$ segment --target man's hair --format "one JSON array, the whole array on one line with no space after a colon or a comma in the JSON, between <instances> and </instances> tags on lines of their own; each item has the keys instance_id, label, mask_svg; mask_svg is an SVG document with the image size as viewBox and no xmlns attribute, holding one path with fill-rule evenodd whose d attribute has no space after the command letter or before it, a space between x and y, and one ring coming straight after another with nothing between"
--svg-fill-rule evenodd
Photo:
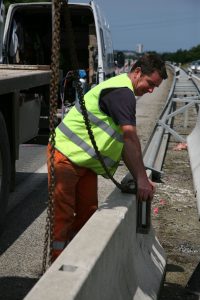
<instances>
[{"instance_id":1,"label":"man's hair","mask_svg":"<svg viewBox=\"0 0 200 300\"><path fill-rule=\"evenodd\" d=\"M131 72L132 72L137 68L139 67L144 75L150 75L155 71L157 71L161 77L162 79L166 79L168 76L166 70L165 63L158 54L146 53L135 62L130 71Z\"/></svg>"}]
</instances>

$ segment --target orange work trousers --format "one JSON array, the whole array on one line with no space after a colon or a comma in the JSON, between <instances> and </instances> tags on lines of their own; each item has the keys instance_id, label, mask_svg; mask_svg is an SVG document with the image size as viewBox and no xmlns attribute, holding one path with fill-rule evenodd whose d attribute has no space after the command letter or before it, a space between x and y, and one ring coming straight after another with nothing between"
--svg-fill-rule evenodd
<instances>
[{"instance_id":1,"label":"orange work trousers","mask_svg":"<svg viewBox=\"0 0 200 300\"><path fill-rule=\"evenodd\" d=\"M53 262L70 241L83 226L97 209L98 205L97 190L97 174L87 168L78 166L73 163L65 156L57 150L55 149L54 161L55 173L54 209L55 216L54 217L54 228L53 235L54 237L52 258ZM50 182L50 152L51 146L48 144L47 152L48 178L48 182Z\"/></svg>"}]
</instances>

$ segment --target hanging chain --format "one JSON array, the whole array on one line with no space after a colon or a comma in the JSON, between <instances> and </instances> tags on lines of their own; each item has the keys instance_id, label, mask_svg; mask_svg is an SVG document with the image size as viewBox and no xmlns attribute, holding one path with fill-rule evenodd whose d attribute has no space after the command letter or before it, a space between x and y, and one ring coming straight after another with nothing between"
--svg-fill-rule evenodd
<instances>
[{"instance_id":1,"label":"hanging chain","mask_svg":"<svg viewBox=\"0 0 200 300\"><path fill-rule=\"evenodd\" d=\"M80 80L78 70L78 60L75 43L74 36L72 28L72 26L68 4L65 4L65 28L67 33L68 39L70 45L69 47L69 51L72 68L74 70L75 87L77 91L79 101L86 128L92 144L99 160L105 170L105 171L107 175L114 183L118 188L122 190L123 188L120 183L117 182L110 173L98 148L93 134L90 122L85 104L83 90Z\"/></svg>"},{"instance_id":2,"label":"hanging chain","mask_svg":"<svg viewBox=\"0 0 200 300\"><path fill-rule=\"evenodd\" d=\"M92 144L98 158L98 159L102 165L107 175L120 190L123 190L123 188L121 184L117 182L114 178L110 173L99 150L96 143L93 132L91 126L90 120L89 119L87 110L85 104L84 98L83 91L79 77L77 72L75 72L75 84L77 91L80 105L86 128L87 128L88 134L90 138Z\"/></svg>"},{"instance_id":3,"label":"hanging chain","mask_svg":"<svg viewBox=\"0 0 200 300\"><path fill-rule=\"evenodd\" d=\"M60 0L53 0L52 5L52 18L53 22L52 39L51 71L50 94L50 112L49 118L50 140L51 147L50 154L50 172L48 196L48 204L46 221L45 234L44 247L43 254L42 273L46 272L46 268L50 265L52 261L53 239L54 217L54 201L55 179L54 159L55 147L55 118L57 110L58 91L59 77L59 64L60 42L60 16L61 4ZM78 95L80 105L86 128L92 144L99 160L105 170L106 174L113 182L117 187L123 191L123 186L115 180L109 171L99 150L95 141L87 111L85 104L82 86L80 80L78 70L78 61L75 49L75 45L71 22L70 18L68 4L68 0L62 4L66 7L65 14L65 21L66 27L69 31L70 55L71 60L74 71L75 85Z\"/></svg>"},{"instance_id":4,"label":"hanging chain","mask_svg":"<svg viewBox=\"0 0 200 300\"><path fill-rule=\"evenodd\" d=\"M55 147L55 124L57 109L58 92L59 78L59 64L60 42L60 16L61 4L60 0L53 0L52 3L52 43L51 66L51 73L50 90L49 119L50 141L51 146L50 155L50 173L48 195L48 204L46 222L45 235L43 255L42 272L43 273L46 271L47 267L51 264L52 260L53 240L54 216L54 201L55 179L54 159Z\"/></svg>"}]
</instances>

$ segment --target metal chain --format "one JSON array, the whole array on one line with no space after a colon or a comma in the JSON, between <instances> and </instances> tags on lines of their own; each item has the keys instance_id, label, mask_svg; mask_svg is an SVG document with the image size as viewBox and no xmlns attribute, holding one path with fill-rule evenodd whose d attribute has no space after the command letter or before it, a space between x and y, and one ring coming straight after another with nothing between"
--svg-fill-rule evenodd
<instances>
[{"instance_id":1,"label":"metal chain","mask_svg":"<svg viewBox=\"0 0 200 300\"><path fill-rule=\"evenodd\" d=\"M49 118L50 140L51 147L50 154L50 176L49 180L48 201L47 216L46 220L45 235L43 255L42 272L43 274L52 261L53 239L54 217L54 201L55 179L54 159L55 147L55 118L57 110L57 104L59 77L59 64L60 42L60 16L61 4L60 0L52 0L52 18L53 22L52 39L51 74L50 91L50 113ZM119 189L123 190L122 185L116 181L110 173L98 148L93 134L84 99L83 91L80 80L78 72L78 61L75 49L75 45L68 7L68 1L64 2L66 9L65 13L68 15L65 18L65 22L66 26L69 31L70 50L70 56L72 63L73 67L76 71L74 72L75 78L75 86L77 90L79 100L86 128L89 136L98 158L104 168L107 175ZM49 254L49 260L47 259Z\"/></svg>"},{"instance_id":2,"label":"metal chain","mask_svg":"<svg viewBox=\"0 0 200 300\"><path fill-rule=\"evenodd\" d=\"M117 182L110 173L98 148L92 131L90 122L85 104L83 91L79 76L78 69L78 60L75 43L73 31L72 26L69 9L67 4L65 4L65 30L66 30L69 42L69 52L72 68L74 71L75 86L77 91L80 105L85 124L86 127L92 144L94 148L98 158L103 167L104 168L107 175L114 183L118 188L122 190L123 188L120 183Z\"/></svg>"},{"instance_id":3,"label":"metal chain","mask_svg":"<svg viewBox=\"0 0 200 300\"><path fill-rule=\"evenodd\" d=\"M87 128L88 134L97 156L105 171L107 175L120 190L123 190L123 188L121 184L115 180L113 176L110 173L99 150L96 143L93 132L91 126L90 120L89 119L87 110L85 104L82 86L81 87L81 82L80 82L78 73L76 70L75 75L75 86L77 90L79 101L86 128Z\"/></svg>"},{"instance_id":4,"label":"metal chain","mask_svg":"<svg viewBox=\"0 0 200 300\"><path fill-rule=\"evenodd\" d=\"M50 167L48 197L48 204L46 222L45 235L43 255L42 272L43 273L46 271L47 267L51 264L52 260L53 240L54 216L54 201L55 179L54 159L55 147L55 124L57 108L59 77L59 65L60 43L60 16L61 4L60 0L52 0L52 18L53 22L52 35L52 43L51 66L51 70L50 93L49 121L50 139L51 148L50 153Z\"/></svg>"}]
</instances>

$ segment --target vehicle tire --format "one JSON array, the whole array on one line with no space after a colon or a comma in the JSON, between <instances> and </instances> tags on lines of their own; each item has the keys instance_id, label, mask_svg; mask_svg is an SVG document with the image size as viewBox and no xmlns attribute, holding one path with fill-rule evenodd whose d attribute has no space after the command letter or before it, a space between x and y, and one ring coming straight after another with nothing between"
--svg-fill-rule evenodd
<instances>
[{"instance_id":1,"label":"vehicle tire","mask_svg":"<svg viewBox=\"0 0 200 300\"><path fill-rule=\"evenodd\" d=\"M4 223L5 219L7 206L8 202L10 186L11 168L11 162L10 151L9 140L6 126L4 118L1 112L0 113L0 233L2 233Z\"/></svg>"}]
</instances>

